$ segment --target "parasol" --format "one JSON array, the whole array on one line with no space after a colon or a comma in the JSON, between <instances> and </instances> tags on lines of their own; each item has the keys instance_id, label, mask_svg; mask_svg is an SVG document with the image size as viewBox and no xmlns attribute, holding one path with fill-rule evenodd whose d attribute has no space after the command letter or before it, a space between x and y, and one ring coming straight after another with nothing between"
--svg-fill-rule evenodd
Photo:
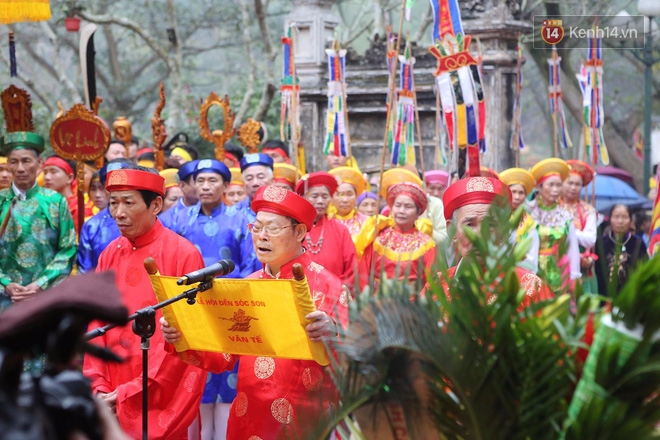
<instances>
[{"instance_id":1,"label":"parasol","mask_svg":"<svg viewBox=\"0 0 660 440\"><path fill-rule=\"evenodd\" d=\"M612 206L616 204L623 204L631 207L638 208L651 209L652 205L651 201L637 193L629 184L615 177L600 174L595 176L595 188L596 200L595 207L598 212L603 213L607 213ZM589 199L592 195L592 187L590 184L587 188L583 188L582 193L582 198L586 189Z\"/></svg>"}]
</instances>

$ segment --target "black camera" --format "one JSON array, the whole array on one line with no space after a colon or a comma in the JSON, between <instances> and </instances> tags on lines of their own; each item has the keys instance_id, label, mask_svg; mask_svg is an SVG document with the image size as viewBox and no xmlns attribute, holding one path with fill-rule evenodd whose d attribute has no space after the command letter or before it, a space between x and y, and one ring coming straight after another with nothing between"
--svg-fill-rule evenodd
<instances>
[{"instance_id":1,"label":"black camera","mask_svg":"<svg viewBox=\"0 0 660 440\"><path fill-rule=\"evenodd\" d=\"M121 361L108 350L86 343L83 336L90 321L96 319L119 324L126 323L127 311L121 304L119 294L114 283L114 274L110 273L92 274L75 277L52 289L40 293L32 299L14 305L0 314L0 434L3 440L50 440L69 439L76 432L91 440L103 439L102 425L97 414L97 403L92 395L90 382L73 363L84 352L107 360ZM36 371L24 371L29 363L36 360L43 361L43 366Z\"/></svg>"}]
</instances>

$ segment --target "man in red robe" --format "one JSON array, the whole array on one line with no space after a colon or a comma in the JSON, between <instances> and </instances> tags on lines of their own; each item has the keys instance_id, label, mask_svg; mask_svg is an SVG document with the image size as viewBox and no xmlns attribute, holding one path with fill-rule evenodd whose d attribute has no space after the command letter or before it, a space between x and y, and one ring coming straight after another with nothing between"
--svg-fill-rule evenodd
<instances>
[{"instance_id":1,"label":"man in red robe","mask_svg":"<svg viewBox=\"0 0 660 440\"><path fill-rule=\"evenodd\" d=\"M305 428L314 427L319 417L337 406L338 395L327 367L323 367L314 361L245 356L240 356L238 374L237 396L232 405L228 423L227 438L233 440L276 439L288 435L292 438L304 438ZM292 192L280 187L268 186L259 189L251 206L258 216L251 229L257 257L264 265L263 269L251 274L250 279L293 279L292 266L298 262L304 267L307 280L317 311L308 314L305 318L316 321L306 327L308 338L316 342L336 336L337 322L346 325L348 293L337 276L315 263L302 246L307 230L311 227L316 216L316 210L309 202ZM239 356L189 350L178 354L187 362L217 373L231 369ZM161 318L161 328L167 342L175 343L182 334Z\"/></svg>"},{"instance_id":2,"label":"man in red robe","mask_svg":"<svg viewBox=\"0 0 660 440\"><path fill-rule=\"evenodd\" d=\"M498 198L506 203L511 203L511 192L506 184L497 179L486 177L473 177L460 180L449 187L444 194L443 201L448 228L452 222L458 227L453 241L456 248L458 261L457 265L447 270L450 281L460 268L462 258L466 257L471 250L472 244L462 228L467 227L479 233L482 222L491 206ZM536 301L551 299L554 295L545 283L535 274L520 267L515 267L521 288L525 290L526 294L521 307L525 307ZM447 285L443 278L442 283L447 291Z\"/></svg>"},{"instance_id":3,"label":"man in red robe","mask_svg":"<svg viewBox=\"0 0 660 440\"><path fill-rule=\"evenodd\" d=\"M59 193L66 199L73 218L76 232L83 226L79 224L78 211L77 180L75 176L75 164L58 156L51 156L44 162L43 171L43 177L44 187L51 189ZM85 200L84 207L84 220L88 219L94 214L92 210L93 204L90 200Z\"/></svg>"},{"instance_id":4,"label":"man in red robe","mask_svg":"<svg viewBox=\"0 0 660 440\"><path fill-rule=\"evenodd\" d=\"M188 241L163 226L157 217L162 207L164 192L164 178L142 167L132 165L126 168L108 173L106 189L110 192L110 212L116 221L122 236L114 240L100 256L97 272L112 270L116 272L116 282L125 305L130 312L158 303L143 263L146 257L154 258L161 275L179 277L205 266L198 250ZM150 439L187 440L187 430L197 414L206 378L206 372L181 361L176 355L165 352L162 332L156 332L151 339L148 363L149 396L148 425ZM141 438L142 414L142 356L139 338L129 325L113 329L92 341L111 350L125 359L124 363L107 363L87 355L84 360L84 374L91 379L93 390L115 409L122 429L133 438ZM90 328L100 327L103 323L91 323ZM163 315L157 310L157 318Z\"/></svg>"},{"instance_id":5,"label":"man in red robe","mask_svg":"<svg viewBox=\"0 0 660 440\"><path fill-rule=\"evenodd\" d=\"M336 178L328 172L314 172L301 178L296 187L296 193L304 197L315 208L316 214L313 225L306 235L304 246L311 255L312 260L339 277L346 286L352 289L355 283L355 271L357 264L357 255L354 243L347 227L337 220L328 218L327 213L329 205L338 186Z\"/></svg>"}]
</instances>

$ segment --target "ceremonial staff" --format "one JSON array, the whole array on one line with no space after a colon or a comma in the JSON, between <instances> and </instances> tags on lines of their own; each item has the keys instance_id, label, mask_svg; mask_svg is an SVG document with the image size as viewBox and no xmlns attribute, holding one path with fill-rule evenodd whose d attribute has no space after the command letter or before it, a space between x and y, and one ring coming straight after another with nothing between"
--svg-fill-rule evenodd
<instances>
[{"instance_id":1,"label":"ceremonial staff","mask_svg":"<svg viewBox=\"0 0 660 440\"><path fill-rule=\"evenodd\" d=\"M76 104L62 116L58 117L53 123L50 130L50 143L56 153L64 159L74 160L76 164L78 219L78 240L84 221L84 162L95 160L103 156L110 143L110 132L105 122L82 104Z\"/></svg>"},{"instance_id":2,"label":"ceremonial staff","mask_svg":"<svg viewBox=\"0 0 660 440\"><path fill-rule=\"evenodd\" d=\"M411 63L410 67L411 71L411 81L413 97L416 123L416 127L419 141L420 161L422 176L425 172L424 159L424 154L422 136L419 114L418 109L418 104L417 95L414 76L414 63ZM409 45L409 33L407 30L407 39L406 44Z\"/></svg>"},{"instance_id":3,"label":"ceremonial staff","mask_svg":"<svg viewBox=\"0 0 660 440\"><path fill-rule=\"evenodd\" d=\"M155 153L155 164L156 168L160 173L164 168L164 155L163 144L167 136L164 122L161 116L162 109L164 108L166 102L165 97L164 85L161 81L159 89L159 94L160 100L154 113L154 117L151 118L151 124L153 136Z\"/></svg>"},{"instance_id":4,"label":"ceremonial staff","mask_svg":"<svg viewBox=\"0 0 660 440\"><path fill-rule=\"evenodd\" d=\"M200 106L200 116L198 119L200 129L199 133L202 138L215 144L215 159L223 162L225 154L224 145L235 133L234 125L235 113L232 113L228 96L226 94L224 98L219 98L215 92L211 92L207 98ZM223 112L223 130L215 130L211 131L209 127L208 115L209 111L212 106L220 106Z\"/></svg>"},{"instance_id":5,"label":"ceremonial staff","mask_svg":"<svg viewBox=\"0 0 660 440\"><path fill-rule=\"evenodd\" d=\"M383 141L382 157L381 158L379 182L377 198L377 210L380 205L381 199L381 190L383 182L384 166L388 144L388 136L390 128L391 113L393 109L393 105L395 93L395 78L402 31L405 15L405 11L407 0L402 0L401 14L395 53L392 63L392 76L389 85L389 102L387 107L386 120L387 121ZM372 258L369 280L369 284L373 285L375 277L375 264L376 258ZM373 244L377 238L378 232L379 214L376 212L374 225Z\"/></svg>"},{"instance_id":6,"label":"ceremonial staff","mask_svg":"<svg viewBox=\"0 0 660 440\"><path fill-rule=\"evenodd\" d=\"M17 201L17 197L14 197L11 202L6 213L1 225L0 226L0 240L1 240L4 234L11 216L12 211Z\"/></svg>"},{"instance_id":7,"label":"ceremonial staff","mask_svg":"<svg viewBox=\"0 0 660 440\"><path fill-rule=\"evenodd\" d=\"M297 81L295 65L295 61L294 36L291 30L293 27L293 23L289 26L290 32L290 38L291 62L293 63L293 67L291 73L293 79L292 102L292 108L291 138L295 158L294 164L300 171L300 161L298 147L299 149L299 141L298 106L298 91L296 88Z\"/></svg>"},{"instance_id":8,"label":"ceremonial staff","mask_svg":"<svg viewBox=\"0 0 660 440\"><path fill-rule=\"evenodd\" d=\"M553 118L554 136L554 155L558 158L558 135L557 130L559 121L562 134L562 144L564 148L571 148L572 144L566 124L561 87L561 80L560 71L561 57L559 57L555 46L553 46L552 54L552 58L548 59L549 69L549 94L552 114Z\"/></svg>"}]
</instances>

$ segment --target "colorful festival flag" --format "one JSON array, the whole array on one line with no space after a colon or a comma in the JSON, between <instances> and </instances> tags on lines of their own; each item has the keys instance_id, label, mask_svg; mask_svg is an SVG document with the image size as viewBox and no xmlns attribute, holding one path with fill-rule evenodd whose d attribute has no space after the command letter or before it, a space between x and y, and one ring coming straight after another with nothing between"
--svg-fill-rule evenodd
<instances>
[{"instance_id":1,"label":"colorful festival flag","mask_svg":"<svg viewBox=\"0 0 660 440\"><path fill-rule=\"evenodd\" d=\"M561 88L560 73L560 69L561 57L558 56L556 48L553 46L552 58L548 59L549 71L549 95L551 110L555 124L555 130L557 129L556 124L557 120L559 120L562 143L564 148L568 148L572 147L572 142L569 135L565 117Z\"/></svg>"},{"instance_id":2,"label":"colorful festival flag","mask_svg":"<svg viewBox=\"0 0 660 440\"><path fill-rule=\"evenodd\" d=\"M481 52L481 46L479 38L477 38L477 51L478 55L477 58L478 64L469 66L471 71L478 103L478 135L479 149L481 153L486 153L487 151L485 135L485 123L486 117L485 98L483 86L483 58Z\"/></svg>"},{"instance_id":3,"label":"colorful festival flag","mask_svg":"<svg viewBox=\"0 0 660 440\"><path fill-rule=\"evenodd\" d=\"M346 87L345 78L345 60L346 50L341 49L338 43L335 43L332 49L326 49L326 53L328 58L328 90L327 94L328 98L326 132L326 139L324 149L324 155L344 156L345 157L349 156L349 144L350 140L348 130L348 118L345 106L346 97L345 94Z\"/></svg>"},{"instance_id":4,"label":"colorful festival flag","mask_svg":"<svg viewBox=\"0 0 660 440\"><path fill-rule=\"evenodd\" d=\"M585 113L585 117L588 117L587 125L589 133L585 140L588 152L594 166L598 163L599 157L601 162L605 165L609 165L609 155L606 146L603 133L604 114L603 97L603 70L602 47L602 39L598 38L589 39L589 49L588 58L586 64L586 74L589 79L590 88L589 93L589 113Z\"/></svg>"},{"instance_id":5,"label":"colorful festival flag","mask_svg":"<svg viewBox=\"0 0 660 440\"><path fill-rule=\"evenodd\" d=\"M390 145L391 159L391 164L395 166L404 164L415 165L414 137L415 121L414 95L413 84L413 66L415 62L415 58L411 56L411 50L410 45L407 41L404 55L399 55L399 61L400 65L399 72L399 87L397 95L398 98L395 105L395 115L392 136Z\"/></svg>"},{"instance_id":6,"label":"colorful festival flag","mask_svg":"<svg viewBox=\"0 0 660 440\"><path fill-rule=\"evenodd\" d=\"M467 171L470 176L480 176L479 153L480 147L485 151L485 106L481 71L478 66L479 62L469 51L472 36L464 34L457 0L431 0L434 17L433 37L435 45L428 49L438 59L438 67L436 73L436 91L440 96L445 127L447 132L451 151L455 151L455 147L458 146L458 173L460 178L464 177Z\"/></svg>"},{"instance_id":7,"label":"colorful festival flag","mask_svg":"<svg viewBox=\"0 0 660 440\"><path fill-rule=\"evenodd\" d=\"M397 36L391 32L391 26L387 26L387 55L388 79L388 84L392 84L396 78L396 72L394 72L394 60L397 55L396 44ZM396 101L397 103L397 96L396 91L393 97L390 94L390 87L388 87L387 104L389 109L389 105L392 105L393 112L388 110L389 120L386 121L387 127L387 144L391 151L394 135L394 128L396 125L396 111L393 110L397 108Z\"/></svg>"},{"instance_id":8,"label":"colorful festival flag","mask_svg":"<svg viewBox=\"0 0 660 440\"><path fill-rule=\"evenodd\" d=\"M291 28L289 28L287 37L283 37L281 40L283 44L284 55L283 60L283 69L281 89L281 119L280 130L281 140L285 141L293 138L293 130L299 127L299 110L297 104L299 101L299 81L297 77L294 57L294 53L292 49L292 43Z\"/></svg>"}]
</instances>

